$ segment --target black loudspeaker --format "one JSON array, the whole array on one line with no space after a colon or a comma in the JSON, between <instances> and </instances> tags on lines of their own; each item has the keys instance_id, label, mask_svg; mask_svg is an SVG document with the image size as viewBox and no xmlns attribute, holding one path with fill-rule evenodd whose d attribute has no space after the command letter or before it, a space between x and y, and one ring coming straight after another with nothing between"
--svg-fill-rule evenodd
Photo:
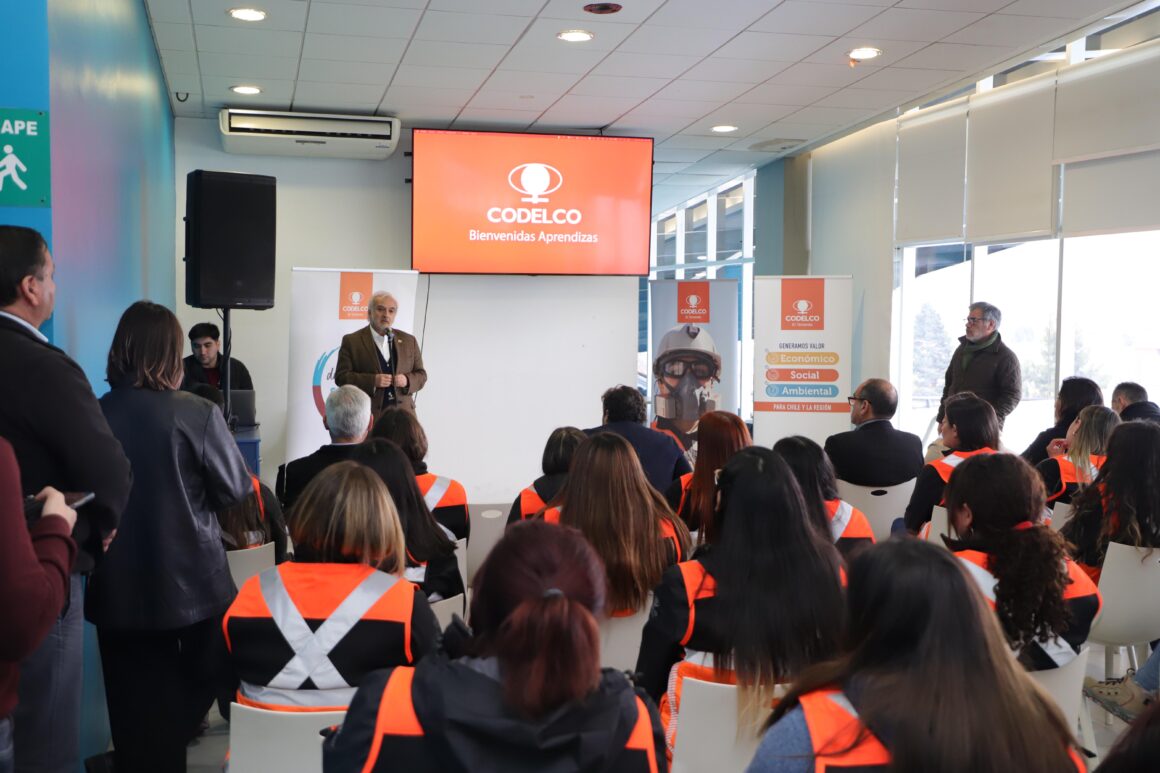
<instances>
[{"instance_id":1,"label":"black loudspeaker","mask_svg":"<svg viewBox=\"0 0 1160 773\"><path fill-rule=\"evenodd\" d=\"M268 309L274 306L275 271L276 177L196 170L187 175L186 226L186 304L199 308L231 308Z\"/></svg>"}]
</instances>

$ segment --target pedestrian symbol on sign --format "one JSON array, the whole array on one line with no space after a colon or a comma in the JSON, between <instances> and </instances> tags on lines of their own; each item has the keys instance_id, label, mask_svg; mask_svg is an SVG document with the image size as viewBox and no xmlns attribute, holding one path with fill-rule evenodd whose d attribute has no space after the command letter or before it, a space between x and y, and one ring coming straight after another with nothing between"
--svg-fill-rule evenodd
<instances>
[{"instance_id":1,"label":"pedestrian symbol on sign","mask_svg":"<svg viewBox=\"0 0 1160 773\"><path fill-rule=\"evenodd\" d=\"M27 185L20 177L19 172L28 172L27 167L22 162L19 157L15 155L13 145L3 145L4 156L0 159L0 191L3 191L4 183L6 178L11 178L14 183L22 190L27 190Z\"/></svg>"}]
</instances>

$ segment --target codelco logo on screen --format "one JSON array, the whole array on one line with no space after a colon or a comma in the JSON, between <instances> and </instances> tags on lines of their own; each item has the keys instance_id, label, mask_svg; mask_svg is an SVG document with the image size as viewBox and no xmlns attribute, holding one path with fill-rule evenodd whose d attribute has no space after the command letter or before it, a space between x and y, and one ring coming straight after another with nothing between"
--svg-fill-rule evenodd
<instances>
[{"instance_id":1,"label":"codelco logo on screen","mask_svg":"<svg viewBox=\"0 0 1160 773\"><path fill-rule=\"evenodd\" d=\"M553 166L542 163L523 163L513 168L508 175L508 184L517 192L523 195L520 202L532 204L548 203L551 199L548 195L560 189L564 182L562 173ZM507 207L493 206L486 211L488 221L499 224L541 224L576 225L582 221L582 214L578 209L570 208L526 207Z\"/></svg>"},{"instance_id":2,"label":"codelco logo on screen","mask_svg":"<svg viewBox=\"0 0 1160 773\"><path fill-rule=\"evenodd\" d=\"M682 281L678 283L678 300L677 323L694 323L705 324L710 322L710 313L709 302L710 292L709 283L697 281L689 282Z\"/></svg>"},{"instance_id":3,"label":"codelco logo on screen","mask_svg":"<svg viewBox=\"0 0 1160 773\"><path fill-rule=\"evenodd\" d=\"M363 320L367 315L369 302L373 292L373 274L366 272L340 272L339 311L338 317L342 320Z\"/></svg>"},{"instance_id":4,"label":"codelco logo on screen","mask_svg":"<svg viewBox=\"0 0 1160 773\"><path fill-rule=\"evenodd\" d=\"M781 330L824 330L824 279L781 279Z\"/></svg>"}]
</instances>

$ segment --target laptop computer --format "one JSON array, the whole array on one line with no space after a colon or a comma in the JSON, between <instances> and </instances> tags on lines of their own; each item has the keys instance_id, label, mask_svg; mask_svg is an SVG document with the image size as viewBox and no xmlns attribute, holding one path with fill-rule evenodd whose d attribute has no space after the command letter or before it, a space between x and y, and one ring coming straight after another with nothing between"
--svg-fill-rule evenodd
<instances>
[{"instance_id":1,"label":"laptop computer","mask_svg":"<svg viewBox=\"0 0 1160 773\"><path fill-rule=\"evenodd\" d=\"M238 428L247 428L257 426L255 390L238 390L232 389L230 393L232 414Z\"/></svg>"}]
</instances>

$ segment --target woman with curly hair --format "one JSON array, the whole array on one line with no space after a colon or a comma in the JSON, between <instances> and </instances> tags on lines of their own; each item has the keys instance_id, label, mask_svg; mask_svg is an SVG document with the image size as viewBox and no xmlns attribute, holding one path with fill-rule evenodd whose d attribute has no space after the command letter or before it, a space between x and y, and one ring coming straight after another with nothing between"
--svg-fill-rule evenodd
<instances>
[{"instance_id":1,"label":"woman with curly hair","mask_svg":"<svg viewBox=\"0 0 1160 773\"><path fill-rule=\"evenodd\" d=\"M1131 421L1122 424L1114 430L1108 442L1107 460L1092 485L1088 486L1075 500L1073 517L1063 526L1062 535L1074 545L1073 556L1097 584L1109 541L1144 548L1160 548L1160 424L1144 421Z\"/></svg>"},{"instance_id":2,"label":"woman with curly hair","mask_svg":"<svg viewBox=\"0 0 1160 773\"><path fill-rule=\"evenodd\" d=\"M946 541L997 615L1009 643L1027 670L1049 669L1064 666L1078 654L1102 602L1097 588L1078 565L1067 557L1064 538L1038 522L1045 500L1043 485L1035 471L1019 457L1007 454L975 456L959 465L951 476L946 495L949 519L959 539Z\"/></svg>"}]
</instances>

